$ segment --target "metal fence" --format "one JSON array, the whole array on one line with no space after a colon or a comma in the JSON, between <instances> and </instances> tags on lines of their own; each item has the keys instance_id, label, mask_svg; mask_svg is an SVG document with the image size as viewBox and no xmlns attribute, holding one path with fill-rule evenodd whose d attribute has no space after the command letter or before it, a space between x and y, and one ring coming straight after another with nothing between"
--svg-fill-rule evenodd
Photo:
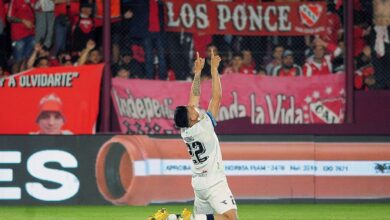
<instances>
[{"instance_id":1,"label":"metal fence","mask_svg":"<svg viewBox=\"0 0 390 220\"><path fill-rule=\"evenodd\" d=\"M151 1L129 0L111 0L112 77L119 75L123 77L169 80L191 80L192 61L196 50L206 57L211 48L216 49L223 59L223 64L220 70L221 74L236 72L277 76L337 73L344 71L345 46L343 28L343 7L345 1L340 0L316 1L195 1L177 1L163 0ZM102 40L102 17L105 9L102 0L74 0L54 5L55 22L47 23L47 27L42 27L42 22L50 20L42 15L37 4L29 5L35 17L35 43L41 42L49 52L49 57L61 65L69 61L67 54L72 56L72 62L80 64L79 60L82 50L87 48L88 39L96 40L90 47L100 48ZM390 0L354 0L354 28L353 33L355 72L355 88L359 90L382 89L390 89L390 75L387 70L390 64L389 45ZM280 12L287 8L291 9L294 4L299 4L299 11L303 4L307 5L306 9L298 12L312 12L307 14L313 16L311 22L315 21L318 10L314 5L320 2L324 3L322 13L326 15L325 31L318 35L314 34L298 35L288 31L274 33L263 31L249 33L245 30L233 30L217 33L209 28L195 31L190 27L191 21L201 26L220 19L230 18L232 23L242 24L243 20L253 21L254 15L249 13L256 11L264 17L257 17L266 27L268 18L280 16L276 19L284 19ZM1 22L0 29L0 54L1 76L6 72L15 73L24 69L12 69L19 58L15 56L16 46L22 43L13 38L14 33L20 23L18 19L12 20L14 0L2 0L0 7ZM217 4L223 5L217 9L226 17L220 18L216 15L205 13L209 5L215 6ZM101 62L101 50L97 50L82 63ZM244 10L240 11L239 7L229 9L228 4L243 5ZM303 14L297 14L287 18L293 20ZM24 60L26 64L31 54L25 54ZM173 32L171 24L176 25L180 23ZM301 22L306 22L310 27L310 20L304 21L301 16ZM90 21L82 13L90 14ZM204 78L209 77L205 70ZM44 50L42 57L48 55ZM178 12L175 7L181 7Z\"/></svg>"},{"instance_id":2,"label":"metal fence","mask_svg":"<svg viewBox=\"0 0 390 220\"><path fill-rule=\"evenodd\" d=\"M285 33L281 35L263 33L247 35L241 35L237 32L230 34L210 34L206 32L187 31L184 27L179 31L164 30L167 26L167 17L172 11L167 10L174 3L167 1L156 1L149 5L149 1L123 1L121 7L122 16L123 20L113 24L112 34L113 50L113 76L124 73L125 77L170 80L187 80L191 78L191 66L195 51L199 51L203 56L207 57L208 52L212 47L223 57L223 65L220 69L220 74L231 73L243 73L278 76L307 76L319 74L339 73L344 71L345 49L343 26L343 1L326 1L326 23L325 32L319 35L311 34L303 36L289 35ZM354 0L354 26L353 31L355 71L355 80L354 85L356 90L383 89L388 89L390 74L386 73L387 66L390 64L388 55L389 41L380 41L380 36L388 37L387 22L388 1L364 1ZM247 1L247 4L264 5L274 1ZM120 65L133 57L132 65ZM203 76L207 78L208 74L204 72ZM195 2L187 5L194 6ZM319 1L305 1L309 3ZM284 2L287 7L290 3Z\"/></svg>"},{"instance_id":3,"label":"metal fence","mask_svg":"<svg viewBox=\"0 0 390 220\"><path fill-rule=\"evenodd\" d=\"M223 63L219 74L238 73L281 76L298 76L302 75L335 73L343 71L343 41L342 28L343 8L331 2L325 4L328 20L325 33L321 38L314 35L297 36L296 34L289 35L285 33L281 36L274 33L268 34L260 31L259 35L253 34L248 35L235 32L228 34L210 34L206 31L202 32L187 31L183 28L178 31L164 30L167 26L167 9L172 2L155 1L151 6L148 1L127 1L122 3L122 14L123 20L114 23L112 27L113 57L113 77L128 70L130 78L138 78L180 80L187 80L191 78L191 66L195 51L206 57L212 47L223 57ZM313 72L311 66L316 64L310 63L313 59L319 63L317 71ZM263 5L255 1L248 1L257 6ZM121 65L129 62L134 65ZM202 75L207 79L207 72ZM287 6L292 3L285 3ZM322 61L327 63L322 65Z\"/></svg>"}]
</instances>

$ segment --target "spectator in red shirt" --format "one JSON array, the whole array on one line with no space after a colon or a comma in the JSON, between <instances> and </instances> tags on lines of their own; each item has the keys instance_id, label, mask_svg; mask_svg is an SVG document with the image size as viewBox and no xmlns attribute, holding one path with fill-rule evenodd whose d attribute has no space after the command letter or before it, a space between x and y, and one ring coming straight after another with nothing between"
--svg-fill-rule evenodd
<instances>
[{"instance_id":1,"label":"spectator in red shirt","mask_svg":"<svg viewBox=\"0 0 390 220\"><path fill-rule=\"evenodd\" d=\"M235 53L232 58L231 63L229 66L224 69L223 74L256 74L256 72L254 68L250 66L244 66L243 59L243 54L241 53Z\"/></svg>"},{"instance_id":2,"label":"spectator in red shirt","mask_svg":"<svg viewBox=\"0 0 390 220\"><path fill-rule=\"evenodd\" d=\"M332 62L334 58L338 56L342 53L342 49L336 45L331 44L326 42L318 37L314 40L313 53L312 57L307 58L306 62L303 67L303 72L305 76L309 76L331 74L333 71L333 67Z\"/></svg>"},{"instance_id":3,"label":"spectator in red shirt","mask_svg":"<svg viewBox=\"0 0 390 220\"><path fill-rule=\"evenodd\" d=\"M34 35L35 31L34 26L35 19L34 16L34 12L32 3L28 0L11 0L7 16L8 19L11 24L11 37L13 44L13 53L15 64L12 69L13 74L20 71L20 65L23 60L28 58L32 51L34 47Z\"/></svg>"},{"instance_id":4,"label":"spectator in red shirt","mask_svg":"<svg viewBox=\"0 0 390 220\"><path fill-rule=\"evenodd\" d=\"M72 30L73 30L72 45L72 51L74 55L78 55L84 48L88 41L91 40L95 41L96 39L95 23L93 17L92 13L93 11L93 4L88 2L83 2L81 3L80 4L80 14L74 18Z\"/></svg>"},{"instance_id":5,"label":"spectator in red shirt","mask_svg":"<svg viewBox=\"0 0 390 220\"><path fill-rule=\"evenodd\" d=\"M242 67L241 67L243 75L244 74L257 74L256 69L256 64L254 60L253 59L252 52L249 50L245 49L241 52L242 58Z\"/></svg>"},{"instance_id":6,"label":"spectator in red shirt","mask_svg":"<svg viewBox=\"0 0 390 220\"><path fill-rule=\"evenodd\" d=\"M354 86L356 90L364 90L366 91L372 89L376 82L374 74L375 71L373 66L371 63L370 65L364 66L360 68L355 71L354 80Z\"/></svg>"},{"instance_id":7,"label":"spectator in red shirt","mask_svg":"<svg viewBox=\"0 0 390 220\"><path fill-rule=\"evenodd\" d=\"M290 50L286 50L283 52L282 59L282 63L274 68L272 71L272 75L275 76L300 76L302 75L302 71L301 67L294 63L294 55L292 51Z\"/></svg>"},{"instance_id":8,"label":"spectator in red shirt","mask_svg":"<svg viewBox=\"0 0 390 220\"><path fill-rule=\"evenodd\" d=\"M328 4L327 19L327 23L325 35L323 37L324 40L328 42L333 44L337 44L339 39L339 35L342 33L341 20L338 14L337 15L336 7L335 3L330 1L326 4Z\"/></svg>"},{"instance_id":9,"label":"spectator in red shirt","mask_svg":"<svg viewBox=\"0 0 390 220\"><path fill-rule=\"evenodd\" d=\"M243 66L247 68L249 68L255 70L256 68L256 64L254 60L252 55L252 51L248 49L243 49L242 52L243 59L242 63L243 61Z\"/></svg>"},{"instance_id":10,"label":"spectator in red shirt","mask_svg":"<svg viewBox=\"0 0 390 220\"><path fill-rule=\"evenodd\" d=\"M242 63L243 59L242 54L238 53L237 53L233 54L233 55L229 66L224 69L222 74L224 75L231 74L238 74L242 73Z\"/></svg>"},{"instance_id":11,"label":"spectator in red shirt","mask_svg":"<svg viewBox=\"0 0 390 220\"><path fill-rule=\"evenodd\" d=\"M320 45L315 45L313 49L313 56L309 57L304 65L303 70L305 76L309 76L320 75L330 74L332 71L332 65L331 58L330 56L326 54L326 49L324 46Z\"/></svg>"},{"instance_id":12,"label":"spectator in red shirt","mask_svg":"<svg viewBox=\"0 0 390 220\"><path fill-rule=\"evenodd\" d=\"M367 46L363 49L363 52L357 57L356 62L356 68L354 76L354 86L356 90L366 90L373 89L373 86L374 88L376 82L374 74L375 72L373 64L372 66L371 57L371 48Z\"/></svg>"}]
</instances>

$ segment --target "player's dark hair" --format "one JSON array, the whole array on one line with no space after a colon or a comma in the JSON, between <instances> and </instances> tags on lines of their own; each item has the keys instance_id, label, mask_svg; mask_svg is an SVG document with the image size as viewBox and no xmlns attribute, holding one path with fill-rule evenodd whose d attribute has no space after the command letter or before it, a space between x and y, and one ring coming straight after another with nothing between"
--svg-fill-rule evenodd
<instances>
[{"instance_id":1,"label":"player's dark hair","mask_svg":"<svg viewBox=\"0 0 390 220\"><path fill-rule=\"evenodd\" d=\"M187 108L184 106L177 106L174 113L174 120L176 127L181 128L189 127L189 123L187 114L188 112Z\"/></svg>"}]
</instances>

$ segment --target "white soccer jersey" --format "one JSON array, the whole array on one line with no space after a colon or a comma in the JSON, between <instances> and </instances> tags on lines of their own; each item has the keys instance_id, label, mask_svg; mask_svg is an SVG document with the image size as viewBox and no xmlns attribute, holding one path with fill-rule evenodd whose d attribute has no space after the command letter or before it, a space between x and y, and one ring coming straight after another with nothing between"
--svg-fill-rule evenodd
<instances>
[{"instance_id":1,"label":"white soccer jersey","mask_svg":"<svg viewBox=\"0 0 390 220\"><path fill-rule=\"evenodd\" d=\"M222 181L226 181L226 177L224 173L224 167L222 161L222 156L219 141L213 127L216 126L216 122L211 113L207 112L208 113L200 113L200 119L198 123L189 128L185 128L181 129L181 136L186 144L193 163L192 164L192 185L194 189L199 190L206 189Z\"/></svg>"}]
</instances>

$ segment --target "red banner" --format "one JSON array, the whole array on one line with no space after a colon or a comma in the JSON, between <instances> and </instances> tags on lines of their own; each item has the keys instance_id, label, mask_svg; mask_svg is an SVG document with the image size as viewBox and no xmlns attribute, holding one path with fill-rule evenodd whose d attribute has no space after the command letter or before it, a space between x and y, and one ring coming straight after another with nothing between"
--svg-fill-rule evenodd
<instances>
[{"instance_id":1,"label":"red banner","mask_svg":"<svg viewBox=\"0 0 390 220\"><path fill-rule=\"evenodd\" d=\"M18 74L6 78L0 79L0 99L2 103L2 108L0 108L0 134L91 134L95 132L95 127L98 111L100 85L103 65L86 65L88 66L70 67L58 67L34 69Z\"/></svg>"},{"instance_id":2,"label":"red banner","mask_svg":"<svg viewBox=\"0 0 390 220\"><path fill-rule=\"evenodd\" d=\"M217 120L222 121L239 118L250 118L251 124L300 124L323 123L334 124L343 123L345 111L345 75L341 74L310 77L277 77L234 74L221 76L221 81L223 89L223 95L221 107ZM178 132L173 125L173 112L176 106L188 104L191 82L176 82L141 80L128 80L114 78L112 95L122 132L134 134L169 134ZM204 81L202 85L202 91L200 107L206 110L211 96L211 81Z\"/></svg>"},{"instance_id":3,"label":"red banner","mask_svg":"<svg viewBox=\"0 0 390 220\"><path fill-rule=\"evenodd\" d=\"M320 34L325 31L327 20L326 16L327 10L325 1L309 2L259 3L253 3L247 2L243 3L225 2L209 2L192 0L188 1L178 0L165 0L165 23L167 31L179 32L183 30L190 32L203 32L209 34L255 35L279 35L292 36Z\"/></svg>"}]
</instances>

